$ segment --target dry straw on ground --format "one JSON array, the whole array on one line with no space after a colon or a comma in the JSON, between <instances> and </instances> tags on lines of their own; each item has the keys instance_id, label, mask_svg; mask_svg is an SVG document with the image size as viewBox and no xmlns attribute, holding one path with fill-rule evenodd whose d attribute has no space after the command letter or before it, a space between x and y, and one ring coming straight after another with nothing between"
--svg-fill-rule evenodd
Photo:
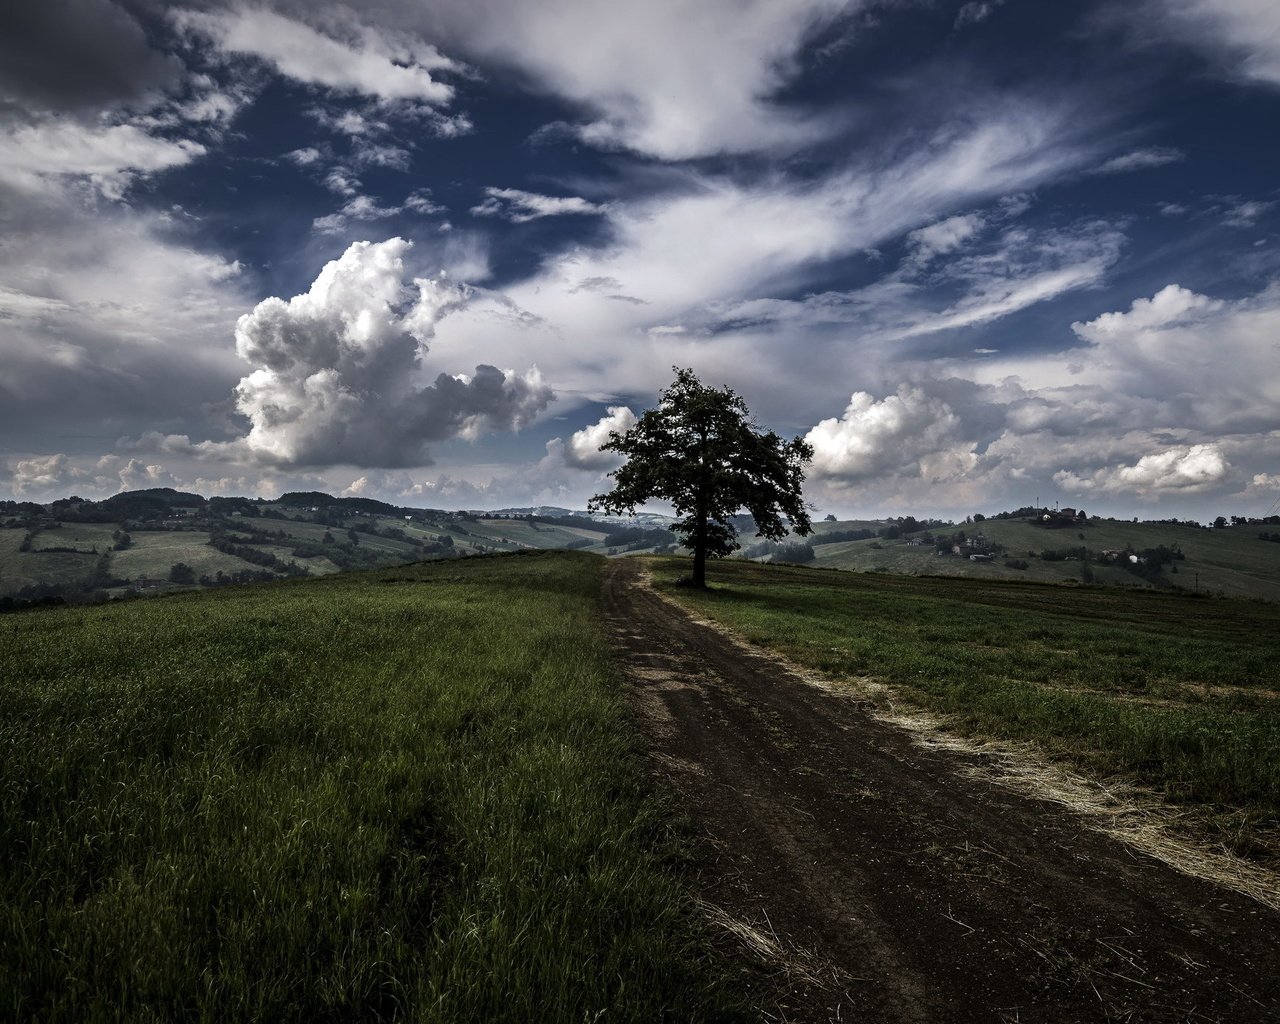
<instances>
[{"instance_id":1,"label":"dry straw on ground","mask_svg":"<svg viewBox=\"0 0 1280 1024\"><path fill-rule=\"evenodd\" d=\"M791 987L825 990L839 990L851 981L864 979L852 979L834 965L812 952L789 943L785 945L776 933L764 912L764 921L759 925L754 925L734 916L719 906L701 899L695 899L695 904L700 915L716 929L725 932L735 940L756 960L768 967L782 972Z\"/></svg>"}]
</instances>

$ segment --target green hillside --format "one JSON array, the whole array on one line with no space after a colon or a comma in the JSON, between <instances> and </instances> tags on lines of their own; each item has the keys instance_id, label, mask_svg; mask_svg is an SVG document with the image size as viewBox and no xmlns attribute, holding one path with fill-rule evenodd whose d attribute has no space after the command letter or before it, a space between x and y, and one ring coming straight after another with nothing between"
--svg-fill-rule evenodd
<instances>
[{"instance_id":1,"label":"green hillside","mask_svg":"<svg viewBox=\"0 0 1280 1024\"><path fill-rule=\"evenodd\" d=\"M0 597L31 599L53 596L75 602L262 580L291 575L315 575L479 554L545 549L572 549L615 554L669 544L666 531L650 529L639 544L625 526L598 523L586 517L557 518L399 509L363 499L334 499L317 492L289 495L276 502L255 502L244 499L211 499L159 489L127 493L102 502L52 502L43 513L0 511Z\"/></svg>"},{"instance_id":2,"label":"green hillside","mask_svg":"<svg viewBox=\"0 0 1280 1024\"><path fill-rule=\"evenodd\" d=\"M1084 548L1090 553L1089 582L1099 585L1177 587L1214 594L1280 600L1280 544L1259 540L1258 533L1275 527L1240 526L1214 530L1168 523L1133 523L1093 519L1074 527L1049 529L1030 520L988 519L982 522L934 529L930 534L950 536L960 531L1003 549L992 561L972 562L967 553L939 555L934 544L923 542L924 530L893 538L879 537L831 544L813 543L814 565L867 572L955 576L979 579L1029 579L1044 582L1080 582L1085 574L1075 550L1065 561L1045 561L1044 552ZM1094 560L1102 551L1141 551L1162 547L1176 548L1184 557L1164 569L1155 580L1132 573L1119 563L1106 564ZM820 523L817 533L856 528L884 530L886 523Z\"/></svg>"},{"instance_id":3,"label":"green hillside","mask_svg":"<svg viewBox=\"0 0 1280 1024\"><path fill-rule=\"evenodd\" d=\"M154 532L138 530L131 533L132 543L128 549L112 553L110 559L112 574L127 580L167 580L171 567L180 562L190 565L197 575L213 575L220 571L227 573L253 568L250 564L235 556L224 554L209 546L209 533L202 531L174 531Z\"/></svg>"},{"instance_id":4,"label":"green hillside","mask_svg":"<svg viewBox=\"0 0 1280 1024\"><path fill-rule=\"evenodd\" d=\"M0 619L0 1019L31 1021L480 1021L484 1020L627 1021L737 1019L699 925L672 874L674 852L662 808L647 794L599 620L599 558L565 553L433 563L75 608L40 609Z\"/></svg>"},{"instance_id":5,"label":"green hillside","mask_svg":"<svg viewBox=\"0 0 1280 1024\"><path fill-rule=\"evenodd\" d=\"M337 498L317 492L295 492L274 501L213 498L155 489L125 493L101 502L50 502L44 514L0 508L0 598L36 598L49 594L80 601L297 575L316 575L478 554L544 550L579 550L607 555L675 552L675 537L659 522L603 522L584 515L462 512L401 508L362 498ZM801 562L854 571L1132 587L1179 588L1219 595L1280 600L1280 544L1259 539L1259 532L1280 532L1280 525L1202 529L1189 524L1091 519L1049 529L1038 516L993 518L961 524L917 523L913 519L816 522L811 536L778 544L756 538L747 516L739 519L741 558ZM1166 565L1134 565L1127 557L1165 548L1173 553ZM190 567L190 582L169 579L174 565ZM951 553L951 540L963 533L966 542L959 554ZM122 549L116 539L127 532L130 543ZM973 554L991 554L990 560L972 560Z\"/></svg>"},{"instance_id":6,"label":"green hillside","mask_svg":"<svg viewBox=\"0 0 1280 1024\"><path fill-rule=\"evenodd\" d=\"M95 555L87 553L39 552L21 550L26 534L19 530L0 530L0 595L19 592L22 588L49 585L77 590L92 588L99 559Z\"/></svg>"}]
</instances>

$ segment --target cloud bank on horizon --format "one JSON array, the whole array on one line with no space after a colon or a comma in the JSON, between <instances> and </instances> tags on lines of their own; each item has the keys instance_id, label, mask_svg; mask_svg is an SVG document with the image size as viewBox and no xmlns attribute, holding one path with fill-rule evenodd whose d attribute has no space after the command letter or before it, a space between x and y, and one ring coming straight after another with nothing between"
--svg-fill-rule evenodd
<instances>
[{"instance_id":1,"label":"cloud bank on horizon","mask_svg":"<svg viewBox=\"0 0 1280 1024\"><path fill-rule=\"evenodd\" d=\"M1280 187L1280 9L1265 0L1090 0L1077 4L887 0L666 0L624 6L577 0L351 4L294 0L53 0L0 13L0 361L0 497L99 496L138 485L266 495L301 486L441 506L581 505L617 463L598 447L654 401L678 364L741 393L761 423L814 444L807 497L843 515L958 514L1057 500L1106 514L1180 517L1268 513L1280 497Z\"/></svg>"}]
</instances>

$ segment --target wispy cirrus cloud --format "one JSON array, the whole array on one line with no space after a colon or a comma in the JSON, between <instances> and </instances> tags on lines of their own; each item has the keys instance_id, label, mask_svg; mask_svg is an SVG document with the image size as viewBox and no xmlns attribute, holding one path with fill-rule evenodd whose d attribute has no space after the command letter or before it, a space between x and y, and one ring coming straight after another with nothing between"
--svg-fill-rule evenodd
<instances>
[{"instance_id":1,"label":"wispy cirrus cloud","mask_svg":"<svg viewBox=\"0 0 1280 1024\"><path fill-rule=\"evenodd\" d=\"M313 219L312 227L322 234L339 235L349 233L355 228L410 213L422 216L430 216L446 212L445 208L431 198L430 190L422 189L416 190L405 197L403 201L394 205L382 205L378 200L358 192L359 182L352 179L344 183L347 187L344 193L350 197L337 212Z\"/></svg>"},{"instance_id":2,"label":"wispy cirrus cloud","mask_svg":"<svg viewBox=\"0 0 1280 1024\"><path fill-rule=\"evenodd\" d=\"M460 70L460 65L414 34L362 24L351 17L340 17L336 11L325 12L328 32L264 7L243 5L220 11L177 9L169 17L180 31L205 37L225 53L258 58L289 79L340 93L371 97L383 103L414 101L436 106L447 105L454 97L454 88L437 77L438 73Z\"/></svg>"},{"instance_id":3,"label":"wispy cirrus cloud","mask_svg":"<svg viewBox=\"0 0 1280 1024\"><path fill-rule=\"evenodd\" d=\"M1280 86L1280 8L1270 0L1149 0L1133 10L1132 16L1139 19L1139 29L1146 34L1163 34L1209 54L1225 76L1245 78Z\"/></svg>"},{"instance_id":4,"label":"wispy cirrus cloud","mask_svg":"<svg viewBox=\"0 0 1280 1024\"><path fill-rule=\"evenodd\" d=\"M313 222L313 227L318 231L334 234L344 233L349 230L353 222L365 223L376 220L381 220L398 215L402 211L402 206L380 206L376 200L364 195L357 195L351 199L336 213L317 218Z\"/></svg>"},{"instance_id":5,"label":"wispy cirrus cloud","mask_svg":"<svg viewBox=\"0 0 1280 1024\"><path fill-rule=\"evenodd\" d=\"M1276 206L1278 202L1271 200L1245 200L1232 203L1225 212L1224 223L1234 227L1251 227L1262 217Z\"/></svg>"},{"instance_id":6,"label":"wispy cirrus cloud","mask_svg":"<svg viewBox=\"0 0 1280 1024\"><path fill-rule=\"evenodd\" d=\"M1126 173L1133 171L1159 167L1180 162L1186 158L1186 153L1174 147L1149 147L1131 151L1109 159L1093 169L1091 173L1099 175L1106 175Z\"/></svg>"},{"instance_id":7,"label":"wispy cirrus cloud","mask_svg":"<svg viewBox=\"0 0 1280 1024\"><path fill-rule=\"evenodd\" d=\"M716 331L747 324L760 328L772 323L791 326L845 324L857 330L865 345L891 343L985 325L1071 292L1100 285L1124 248L1125 234L1108 223L1089 221L1051 230L1002 225L998 210L955 215L907 234L908 252L899 267L865 287L847 292L821 292L798 299L753 299L707 307L707 315L694 323ZM954 295L950 302L938 303L939 295Z\"/></svg>"},{"instance_id":8,"label":"wispy cirrus cloud","mask_svg":"<svg viewBox=\"0 0 1280 1024\"><path fill-rule=\"evenodd\" d=\"M980 232L986 223L986 218L977 212L953 216L910 232L907 237L912 250L912 257L916 262L925 263L935 256L947 254L962 246Z\"/></svg>"},{"instance_id":9,"label":"wispy cirrus cloud","mask_svg":"<svg viewBox=\"0 0 1280 1024\"><path fill-rule=\"evenodd\" d=\"M607 206L596 204L577 196L552 196L510 188L487 187L485 191L486 199L469 210L473 215L504 218L514 223L522 223L550 216L601 214L607 212Z\"/></svg>"},{"instance_id":10,"label":"wispy cirrus cloud","mask_svg":"<svg viewBox=\"0 0 1280 1024\"><path fill-rule=\"evenodd\" d=\"M90 128L66 120L52 120L36 124L0 129L0 182L25 191L40 191L58 187L67 179L86 178L106 197L118 200L137 177L185 165L206 152L204 145L190 139L158 137L133 124L118 124Z\"/></svg>"},{"instance_id":11,"label":"wispy cirrus cloud","mask_svg":"<svg viewBox=\"0 0 1280 1024\"><path fill-rule=\"evenodd\" d=\"M528 312L535 333L494 331L483 298L442 325L441 342L462 349L481 342L508 364L533 343L541 348L540 366L566 389L606 402L662 385L671 364L694 365L745 390L758 383L774 398L765 413L812 401L812 393L783 358L787 347L769 339L818 321L855 323L874 302L897 320L877 319L881 337L891 328L914 336L949 326L925 320L948 312L954 324L984 322L1099 280L1120 244L1121 233L1100 226L1064 231L1056 244L1034 233L1021 243L1011 234L1005 246L1021 265L1001 280L999 260L970 264L967 278L952 277L950 291L972 292L972 302L955 299L952 307L907 302L917 283L890 276L877 293L874 285L820 310L820 299L774 299L776 291L794 292L821 267L917 229L927 229L985 200L993 204L960 233L1005 232L1027 202L1002 201L1090 164L1093 145L1077 136L1087 122L1071 107L991 100L973 103L946 128L885 160L877 154L811 182L791 183L773 178L757 182L683 173L666 191L654 197L610 202L605 218L607 242L595 247L576 246L547 258L534 274L501 290L517 307ZM928 244L940 250L952 245L939 227ZM821 383L824 395L843 390L830 372ZM733 321L749 318L759 329L741 330ZM938 262L959 266L954 251ZM929 231L909 247L920 252Z\"/></svg>"},{"instance_id":12,"label":"wispy cirrus cloud","mask_svg":"<svg viewBox=\"0 0 1280 1024\"><path fill-rule=\"evenodd\" d=\"M863 0L709 0L695 4L664 0L638 5L603 5L587 0L547 0L535 4L514 0L476 0L472 3L435 5L420 16L423 25L437 28L478 59L515 66L539 86L587 109L588 115L568 128L577 137L595 146L633 151L664 160L683 160L716 153L746 152L798 146L830 134L831 120L800 107L780 105L772 98L798 71L797 53L811 33L868 4Z\"/></svg>"},{"instance_id":13,"label":"wispy cirrus cloud","mask_svg":"<svg viewBox=\"0 0 1280 1024\"><path fill-rule=\"evenodd\" d=\"M1006 0L972 0L963 5L958 12L955 21L955 27L958 29L978 24L988 19L1004 4Z\"/></svg>"}]
</instances>

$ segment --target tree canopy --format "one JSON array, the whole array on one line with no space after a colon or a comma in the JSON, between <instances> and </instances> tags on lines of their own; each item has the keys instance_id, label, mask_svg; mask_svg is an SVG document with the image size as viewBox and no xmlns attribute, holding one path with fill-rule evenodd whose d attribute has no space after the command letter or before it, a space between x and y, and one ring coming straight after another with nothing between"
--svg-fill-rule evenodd
<instances>
[{"instance_id":1,"label":"tree canopy","mask_svg":"<svg viewBox=\"0 0 1280 1024\"><path fill-rule=\"evenodd\" d=\"M731 517L745 508L756 524L758 536L778 541L791 532L806 536L811 530L810 516L801 496L805 465L813 456L812 448L801 437L786 441L775 432L757 429L742 398L728 388L715 389L704 386L690 369L674 368L677 380L662 392L658 406L645 412L626 433L612 432L601 450L622 454L628 461L611 475L616 483L609 493L594 496L587 507L592 510L625 515L650 498L670 501L680 518L672 528L694 553L693 585L705 586L705 559L727 555L739 547Z\"/></svg>"}]
</instances>

